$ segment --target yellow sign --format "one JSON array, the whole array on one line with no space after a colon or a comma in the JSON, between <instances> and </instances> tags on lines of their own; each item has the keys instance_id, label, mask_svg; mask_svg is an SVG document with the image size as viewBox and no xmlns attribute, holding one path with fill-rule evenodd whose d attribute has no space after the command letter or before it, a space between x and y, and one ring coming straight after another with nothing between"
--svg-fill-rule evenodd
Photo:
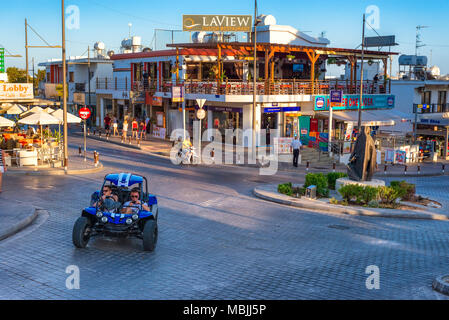
<instances>
[{"instance_id":1,"label":"yellow sign","mask_svg":"<svg viewBox=\"0 0 449 320\"><path fill-rule=\"evenodd\" d=\"M228 31L232 31L251 32L252 28L252 15L183 15L183 31L222 31L220 32Z\"/></svg>"}]
</instances>

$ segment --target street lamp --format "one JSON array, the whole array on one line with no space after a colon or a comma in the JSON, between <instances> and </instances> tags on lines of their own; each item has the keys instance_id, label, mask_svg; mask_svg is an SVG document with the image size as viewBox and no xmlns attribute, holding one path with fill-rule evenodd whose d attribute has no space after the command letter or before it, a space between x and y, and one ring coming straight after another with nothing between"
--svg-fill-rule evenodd
<instances>
[{"instance_id":1,"label":"street lamp","mask_svg":"<svg viewBox=\"0 0 449 320\"><path fill-rule=\"evenodd\" d=\"M62 56L63 78L63 119L64 125L63 123L64 146L64 167L65 173L67 173L68 161L68 141L67 118L67 95L66 62L65 36L65 11L64 0L61 0L61 5L62 27Z\"/></svg>"}]
</instances>

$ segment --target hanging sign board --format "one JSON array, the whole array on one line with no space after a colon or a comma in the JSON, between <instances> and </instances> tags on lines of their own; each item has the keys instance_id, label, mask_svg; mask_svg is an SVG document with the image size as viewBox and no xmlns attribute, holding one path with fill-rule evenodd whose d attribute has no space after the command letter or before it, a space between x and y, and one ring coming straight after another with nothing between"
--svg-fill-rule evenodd
<instances>
[{"instance_id":1,"label":"hanging sign board","mask_svg":"<svg viewBox=\"0 0 449 320\"><path fill-rule=\"evenodd\" d=\"M252 15L183 15L183 31L219 31L223 32L228 31L251 32L252 28Z\"/></svg>"}]
</instances>

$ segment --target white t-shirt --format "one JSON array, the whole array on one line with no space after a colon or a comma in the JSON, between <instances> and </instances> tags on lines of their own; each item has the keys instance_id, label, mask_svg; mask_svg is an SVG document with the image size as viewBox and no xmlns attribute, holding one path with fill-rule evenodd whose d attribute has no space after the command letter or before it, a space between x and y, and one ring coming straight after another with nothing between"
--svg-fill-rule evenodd
<instances>
[{"instance_id":1,"label":"white t-shirt","mask_svg":"<svg viewBox=\"0 0 449 320\"><path fill-rule=\"evenodd\" d=\"M123 208L130 208L132 209L132 213L138 213L141 207L141 205L144 206L148 206L148 204L144 202L141 202L141 204L131 204L131 201L128 201L124 203Z\"/></svg>"}]
</instances>

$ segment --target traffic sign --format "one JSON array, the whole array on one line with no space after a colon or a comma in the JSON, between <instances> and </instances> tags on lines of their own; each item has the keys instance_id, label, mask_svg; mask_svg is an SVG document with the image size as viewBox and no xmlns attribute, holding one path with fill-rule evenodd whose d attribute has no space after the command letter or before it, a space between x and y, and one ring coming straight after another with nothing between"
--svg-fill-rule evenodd
<instances>
[{"instance_id":1,"label":"traffic sign","mask_svg":"<svg viewBox=\"0 0 449 320\"><path fill-rule=\"evenodd\" d=\"M86 120L91 116L91 112L89 108L85 107L84 107L80 109L79 110L79 114L80 118L84 119L82 120Z\"/></svg>"},{"instance_id":2,"label":"traffic sign","mask_svg":"<svg viewBox=\"0 0 449 320\"><path fill-rule=\"evenodd\" d=\"M197 111L197 115L196 113L198 119L200 120L204 119L206 115L206 111L203 109L198 109Z\"/></svg>"}]
</instances>

